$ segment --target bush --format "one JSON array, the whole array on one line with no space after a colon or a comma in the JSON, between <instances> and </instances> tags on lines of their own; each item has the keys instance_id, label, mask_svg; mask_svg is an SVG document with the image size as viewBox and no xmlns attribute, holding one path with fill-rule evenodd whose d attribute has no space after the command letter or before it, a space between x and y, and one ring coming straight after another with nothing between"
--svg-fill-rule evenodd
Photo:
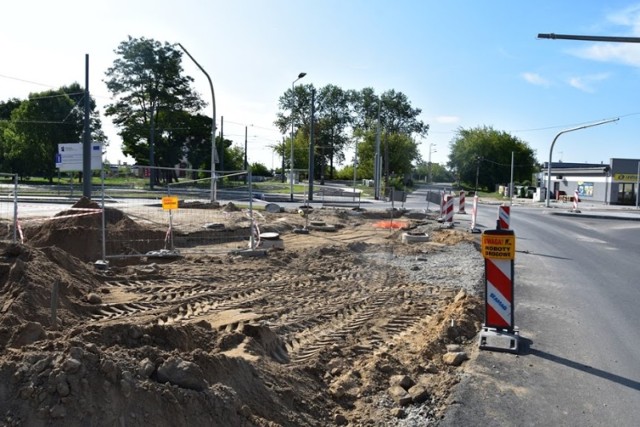
<instances>
[{"instance_id":1,"label":"bush","mask_svg":"<svg viewBox=\"0 0 640 427\"><path fill-rule=\"evenodd\" d=\"M353 180L353 176L354 169L353 171L353 166L345 166L345 167L336 171L335 175L335 179L340 180Z\"/></svg>"}]
</instances>

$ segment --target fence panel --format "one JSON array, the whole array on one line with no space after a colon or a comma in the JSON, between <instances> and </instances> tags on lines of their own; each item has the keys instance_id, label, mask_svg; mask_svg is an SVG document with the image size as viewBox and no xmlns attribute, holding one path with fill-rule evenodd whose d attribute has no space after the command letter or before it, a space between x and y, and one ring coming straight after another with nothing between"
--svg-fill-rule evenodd
<instances>
[{"instance_id":1,"label":"fence panel","mask_svg":"<svg viewBox=\"0 0 640 427\"><path fill-rule=\"evenodd\" d=\"M251 212L229 203L222 205L218 202L212 202L210 191L211 185L210 176L206 176L208 171L158 168L154 173L163 178L153 193L139 188L145 184L130 178L135 176L120 169L119 174L126 177L124 186L120 188L111 187L104 191L105 209L104 231L105 239L104 258L119 258L149 256L172 256L178 254L206 254L223 253L248 247L251 233ZM167 210L167 205L163 206L163 200L166 196L177 199L177 208ZM217 179L236 177L241 174L218 174ZM127 197L129 191L133 192Z\"/></svg>"},{"instance_id":2,"label":"fence panel","mask_svg":"<svg viewBox=\"0 0 640 427\"><path fill-rule=\"evenodd\" d=\"M17 221L18 194L17 177L15 174L0 173L0 241L13 242L17 242L17 229L16 225Z\"/></svg>"}]
</instances>

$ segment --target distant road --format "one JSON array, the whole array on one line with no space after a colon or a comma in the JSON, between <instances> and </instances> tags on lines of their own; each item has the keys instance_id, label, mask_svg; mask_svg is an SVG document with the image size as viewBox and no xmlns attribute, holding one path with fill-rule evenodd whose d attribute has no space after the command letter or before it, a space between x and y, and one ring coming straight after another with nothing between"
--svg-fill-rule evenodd
<instances>
[{"instance_id":1,"label":"distant road","mask_svg":"<svg viewBox=\"0 0 640 427\"><path fill-rule=\"evenodd\" d=\"M567 217L548 214L550 209L512 207L511 224L517 236L515 270L515 322L520 328L522 337L531 341L521 355L478 350L478 357L467 366L471 373L458 387L453 404L440 426L474 426L478 425L509 426L535 425L550 426L636 426L640 416L640 222ZM482 205L479 210L479 224L494 228L497 207Z\"/></svg>"}]
</instances>

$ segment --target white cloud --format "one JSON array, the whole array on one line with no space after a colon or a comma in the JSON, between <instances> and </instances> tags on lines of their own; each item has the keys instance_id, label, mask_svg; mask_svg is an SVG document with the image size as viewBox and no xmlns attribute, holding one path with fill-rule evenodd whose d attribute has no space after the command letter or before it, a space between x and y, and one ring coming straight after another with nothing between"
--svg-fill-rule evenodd
<instances>
[{"instance_id":1,"label":"white cloud","mask_svg":"<svg viewBox=\"0 0 640 427\"><path fill-rule=\"evenodd\" d=\"M617 25L633 27L634 31L633 30L634 34L640 34L640 5L633 5L626 8L616 12L612 13L607 16L607 20Z\"/></svg>"},{"instance_id":2,"label":"white cloud","mask_svg":"<svg viewBox=\"0 0 640 427\"><path fill-rule=\"evenodd\" d=\"M457 123L460 121L460 117L456 116L439 116L435 119L437 123L446 124L452 124Z\"/></svg>"},{"instance_id":3,"label":"white cloud","mask_svg":"<svg viewBox=\"0 0 640 427\"><path fill-rule=\"evenodd\" d=\"M524 80L531 84L541 86L548 86L550 85L549 81L544 78L538 74L536 73L529 72L525 72L521 74L521 75Z\"/></svg>"},{"instance_id":4,"label":"white cloud","mask_svg":"<svg viewBox=\"0 0 640 427\"><path fill-rule=\"evenodd\" d=\"M606 43L596 42L586 47L571 50L570 52L575 55L582 58L603 62L614 62L633 66L640 67L640 45L633 43ZM607 31L617 33L612 35L626 36L635 37L640 36L640 4L631 6L611 14L607 16L607 22L614 24L617 28L613 31Z\"/></svg>"},{"instance_id":5,"label":"white cloud","mask_svg":"<svg viewBox=\"0 0 640 427\"><path fill-rule=\"evenodd\" d=\"M583 76L575 76L568 79L568 84L573 87L577 89L587 93L591 93L596 92L592 84L605 80L609 78L609 73L601 73L599 74L595 74Z\"/></svg>"},{"instance_id":6,"label":"white cloud","mask_svg":"<svg viewBox=\"0 0 640 427\"><path fill-rule=\"evenodd\" d=\"M572 51L576 56L602 62L615 62L640 67L640 45L621 43L605 43L601 44L594 44L588 47Z\"/></svg>"}]
</instances>

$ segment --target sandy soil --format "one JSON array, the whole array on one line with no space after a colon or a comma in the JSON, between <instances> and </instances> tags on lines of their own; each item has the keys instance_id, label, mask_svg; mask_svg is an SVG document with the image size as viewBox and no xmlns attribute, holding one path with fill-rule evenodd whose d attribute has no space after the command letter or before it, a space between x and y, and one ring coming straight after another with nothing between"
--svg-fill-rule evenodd
<instances>
[{"instance_id":1,"label":"sandy soil","mask_svg":"<svg viewBox=\"0 0 640 427\"><path fill-rule=\"evenodd\" d=\"M258 256L245 256L246 241L229 245L227 254L187 256L176 259L139 258L99 271L86 255L96 250L85 237L83 244L69 244L71 234L87 236L99 232L96 215L50 221L24 231L26 244L0 243L0 423L7 425L44 426L96 426L203 425L240 426L412 425L421 426L436 423L448 404L449 391L457 381L482 320L482 304L478 296L482 281L482 261L471 233L446 228L422 213L394 213L394 226L403 225L403 229L388 228L389 213L321 209L304 218L296 212L264 215L261 231L280 234L276 239L261 239ZM159 233L137 223L119 210L107 211L112 233ZM430 237L427 242L403 243L402 234ZM297 234L292 229L307 225L309 234ZM92 206L84 199L77 206Z\"/></svg>"}]
</instances>

